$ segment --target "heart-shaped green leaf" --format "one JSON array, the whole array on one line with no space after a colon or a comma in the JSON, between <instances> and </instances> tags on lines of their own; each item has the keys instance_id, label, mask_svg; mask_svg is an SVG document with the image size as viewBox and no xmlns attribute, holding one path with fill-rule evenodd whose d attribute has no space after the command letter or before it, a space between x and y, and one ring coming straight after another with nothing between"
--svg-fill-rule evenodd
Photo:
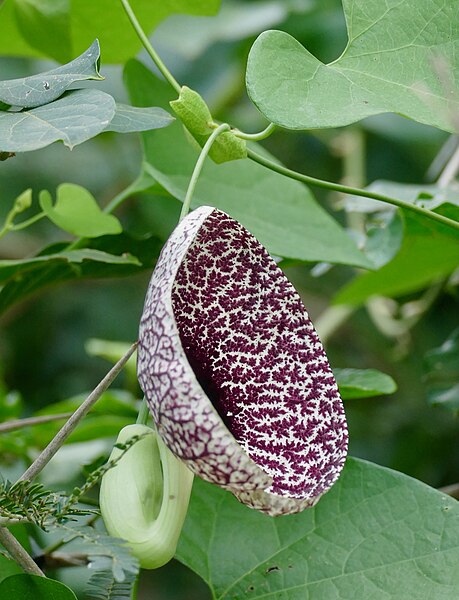
<instances>
[{"instance_id":1,"label":"heart-shaped green leaf","mask_svg":"<svg viewBox=\"0 0 459 600\"><path fill-rule=\"evenodd\" d=\"M69 149L101 133L110 123L115 113L115 101L109 94L93 89L81 89L66 92L62 97L49 104L21 112L0 112L0 150L11 152L22 152L40 149L56 141L62 141Z\"/></svg>"},{"instance_id":2,"label":"heart-shaped green leaf","mask_svg":"<svg viewBox=\"0 0 459 600\"><path fill-rule=\"evenodd\" d=\"M121 233L122 227L117 218L112 215L103 212L90 192L83 187L73 184L65 183L58 186L56 193L56 202L53 207L51 194L47 190L40 191L39 202L42 209L47 215L49 219L59 227L74 235L84 237L96 237L104 235Z\"/></svg>"},{"instance_id":3,"label":"heart-shaped green leaf","mask_svg":"<svg viewBox=\"0 0 459 600\"><path fill-rule=\"evenodd\" d=\"M12 80L0 81L0 100L6 104L24 108L32 108L47 104L60 97L72 83L89 79L98 80L103 79L98 70L100 55L99 43L96 39L85 52L74 60L53 70L28 77Z\"/></svg>"},{"instance_id":4,"label":"heart-shaped green leaf","mask_svg":"<svg viewBox=\"0 0 459 600\"><path fill-rule=\"evenodd\" d=\"M437 0L410 0L382 2L378 0L342 0L348 31L348 43L340 58L329 64L324 64L287 33L276 31L268 31L260 35L251 49L247 70L247 87L250 97L262 113L271 121L286 128L301 129L336 127L350 124L371 115L387 112L394 112L453 133L459 131L459 3L455 0L444 2Z\"/></svg>"},{"instance_id":5,"label":"heart-shaped green leaf","mask_svg":"<svg viewBox=\"0 0 459 600\"><path fill-rule=\"evenodd\" d=\"M244 599L323 600L456 600L459 587L459 502L403 474L356 459L348 459L340 479L315 507L298 514L271 518L241 504L227 491L196 480L189 511L176 557L207 581L216 600Z\"/></svg>"}]
</instances>

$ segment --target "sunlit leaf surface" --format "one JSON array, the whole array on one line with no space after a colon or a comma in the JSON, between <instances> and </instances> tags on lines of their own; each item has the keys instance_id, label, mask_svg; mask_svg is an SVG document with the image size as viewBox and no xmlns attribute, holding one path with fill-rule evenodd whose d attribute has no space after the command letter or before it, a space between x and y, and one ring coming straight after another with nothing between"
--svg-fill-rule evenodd
<instances>
[{"instance_id":1,"label":"sunlit leaf surface","mask_svg":"<svg viewBox=\"0 0 459 600\"><path fill-rule=\"evenodd\" d=\"M101 133L109 124L115 113L115 101L111 96L98 90L90 89L83 89L66 92L61 98L49 104L21 112L0 112L0 144L3 151L18 152L37 150L57 141L62 141L67 147L71 148Z\"/></svg>"},{"instance_id":2,"label":"sunlit leaf surface","mask_svg":"<svg viewBox=\"0 0 459 600\"><path fill-rule=\"evenodd\" d=\"M13 106L25 108L31 108L43 105L51 102L62 95L67 88L74 82L92 79L98 80L103 79L98 72L98 66L100 55L100 48L97 39L83 54L69 63L52 70L32 76L19 79L0 81L0 101Z\"/></svg>"},{"instance_id":3,"label":"sunlit leaf surface","mask_svg":"<svg viewBox=\"0 0 459 600\"><path fill-rule=\"evenodd\" d=\"M413 479L394 471L358 459L349 459L340 479L316 506L299 514L272 518L239 504L231 494L199 480L195 481L190 509L176 557L196 572L207 582L217 600L240 598L296 600L354 600L358 598L376 600L456 600L459 584L459 505L457 501Z\"/></svg>"},{"instance_id":4,"label":"sunlit leaf surface","mask_svg":"<svg viewBox=\"0 0 459 600\"><path fill-rule=\"evenodd\" d=\"M249 57L247 71L247 89L252 100L269 120L286 128L297 129L336 127L356 122L368 116L386 112L398 113L420 122L453 132L459 131L458 111L459 107L459 1L410 0L382 2L378 0L342 0L348 32L348 44L341 56L330 64L324 64L286 32L268 31L261 34L252 47Z\"/></svg>"}]
</instances>

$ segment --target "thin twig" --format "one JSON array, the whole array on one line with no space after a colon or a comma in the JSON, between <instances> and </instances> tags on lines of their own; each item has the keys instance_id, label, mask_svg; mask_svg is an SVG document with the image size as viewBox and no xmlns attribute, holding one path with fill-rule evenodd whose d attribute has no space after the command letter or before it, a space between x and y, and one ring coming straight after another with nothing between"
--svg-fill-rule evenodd
<instances>
[{"instance_id":1,"label":"thin twig","mask_svg":"<svg viewBox=\"0 0 459 600\"><path fill-rule=\"evenodd\" d=\"M0 433L10 432L15 430L30 426L38 425L59 420L67 419L73 414L70 412L66 413L50 415L46 415L21 419L8 421L0 424Z\"/></svg>"},{"instance_id":2,"label":"thin twig","mask_svg":"<svg viewBox=\"0 0 459 600\"><path fill-rule=\"evenodd\" d=\"M452 155L442 172L438 180L438 186L441 188L446 188L452 181L456 176L459 170L459 145Z\"/></svg>"},{"instance_id":3,"label":"thin twig","mask_svg":"<svg viewBox=\"0 0 459 600\"><path fill-rule=\"evenodd\" d=\"M80 421L88 412L114 380L117 376L136 349L138 343L136 342L128 351L114 366L93 391L73 414L47 446L32 464L18 480L33 480L42 470L56 453L76 427Z\"/></svg>"},{"instance_id":4,"label":"thin twig","mask_svg":"<svg viewBox=\"0 0 459 600\"><path fill-rule=\"evenodd\" d=\"M459 136L455 135L450 135L441 147L428 169L424 178L428 181L436 181L439 177L455 151L459 144Z\"/></svg>"},{"instance_id":5,"label":"thin twig","mask_svg":"<svg viewBox=\"0 0 459 600\"><path fill-rule=\"evenodd\" d=\"M438 491L439 491L452 497L459 500L459 483L455 483L438 489Z\"/></svg>"},{"instance_id":6,"label":"thin twig","mask_svg":"<svg viewBox=\"0 0 459 600\"><path fill-rule=\"evenodd\" d=\"M14 536L13 536L9 530L4 527L0 527L0 543L2 544L12 557L23 569L27 573L44 577L45 575L27 552Z\"/></svg>"}]
</instances>

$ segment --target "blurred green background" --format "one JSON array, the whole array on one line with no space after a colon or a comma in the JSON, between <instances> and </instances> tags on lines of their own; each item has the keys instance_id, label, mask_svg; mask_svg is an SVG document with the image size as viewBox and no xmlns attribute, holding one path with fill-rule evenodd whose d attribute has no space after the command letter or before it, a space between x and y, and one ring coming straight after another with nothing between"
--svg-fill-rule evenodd
<instances>
[{"instance_id":1,"label":"blurred green background","mask_svg":"<svg viewBox=\"0 0 459 600\"><path fill-rule=\"evenodd\" d=\"M423 292L391 300L374 301L350 314L326 338L326 347L332 367L376 368L394 377L399 390L391 396L347 401L346 407L350 432L350 454L402 471L437 488L459 480L458 422L455 411L429 405L424 354L443 343L459 324L457 281L434 289L419 317L410 319ZM9 309L1 319L0 370L4 383L3 410L21 398L23 417L51 404L91 390L109 368L104 359L88 356L84 346L89 338L134 342L150 272L128 278L70 283L46 289ZM248 132L262 129L266 123L245 95L244 76L247 54L257 34L266 29L277 28L291 33L326 63L338 57L346 45L346 28L339 0L253 0L241 1L223 0L223 14L216 18L175 16L166 20L153 35L153 43L179 82L198 90L206 99L215 117ZM435 161L448 135L391 114L370 118L350 128L306 133L276 131L263 145L289 167L320 178L365 186L377 178L409 183L431 182L438 174ZM138 175L142 153L137 135L104 134L70 151L58 143L40 151L21 154L0 164L0 220L5 217L14 199L27 187L33 188L35 204L40 189L54 190L63 181L85 185L103 207ZM350 267L284 264L285 271L298 288L319 332L336 314L329 303L341 286L356 274ZM145 195L126 201L117 214L126 229L140 236L152 230L165 240L179 208L177 199ZM185 567L174 563L158 571L143 575L141 590L144 598L205 599L207 591ZM46 245L69 237L43 221L26 230L0 239L0 258L18 258L34 254ZM51 68L55 63L0 56L0 79L16 78ZM343 197L314 189L317 198L344 226L361 227L361 215L343 209ZM107 451L114 438L110 428L105 443L79 442L62 461L81 463ZM105 81L97 85L115 95L118 100L126 100L121 67L102 64ZM59 489L79 480L78 468L67 477L65 467L48 479ZM18 473L20 467L6 450L2 461L5 473ZM65 570L65 581L78 579L77 570ZM128 386L135 396L140 392L121 379L117 387ZM139 56L150 67L146 55Z\"/></svg>"}]
</instances>

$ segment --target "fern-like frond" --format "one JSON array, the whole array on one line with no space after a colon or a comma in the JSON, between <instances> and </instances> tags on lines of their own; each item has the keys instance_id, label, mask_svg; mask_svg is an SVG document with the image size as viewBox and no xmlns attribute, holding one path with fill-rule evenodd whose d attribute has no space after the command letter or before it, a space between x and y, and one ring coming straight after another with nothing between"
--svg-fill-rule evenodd
<instances>
[{"instance_id":1,"label":"fern-like frond","mask_svg":"<svg viewBox=\"0 0 459 600\"><path fill-rule=\"evenodd\" d=\"M101 571L93 574L89 580L85 592L89 600L131 600L134 596L135 585L137 575L129 572L123 582L116 582L111 571Z\"/></svg>"},{"instance_id":2,"label":"fern-like frond","mask_svg":"<svg viewBox=\"0 0 459 600\"><path fill-rule=\"evenodd\" d=\"M0 517L7 519L13 519L26 520L46 530L46 523L55 518L60 514L65 503L65 496L58 493L46 490L42 484L26 481L20 481L13 483L6 479L0 478ZM74 506L68 508L66 515L69 517L92 514L93 511L78 508Z\"/></svg>"},{"instance_id":3,"label":"fern-like frond","mask_svg":"<svg viewBox=\"0 0 459 600\"><path fill-rule=\"evenodd\" d=\"M139 569L139 565L138 561L130 552L129 548L124 540L112 537L105 533L86 525L82 525L78 523L68 522L70 523L54 524L53 531L61 534L69 550L77 551L86 555L91 566L96 571L103 571L110 569L113 575L114 580L118 582L124 582L129 573L138 573Z\"/></svg>"}]
</instances>

